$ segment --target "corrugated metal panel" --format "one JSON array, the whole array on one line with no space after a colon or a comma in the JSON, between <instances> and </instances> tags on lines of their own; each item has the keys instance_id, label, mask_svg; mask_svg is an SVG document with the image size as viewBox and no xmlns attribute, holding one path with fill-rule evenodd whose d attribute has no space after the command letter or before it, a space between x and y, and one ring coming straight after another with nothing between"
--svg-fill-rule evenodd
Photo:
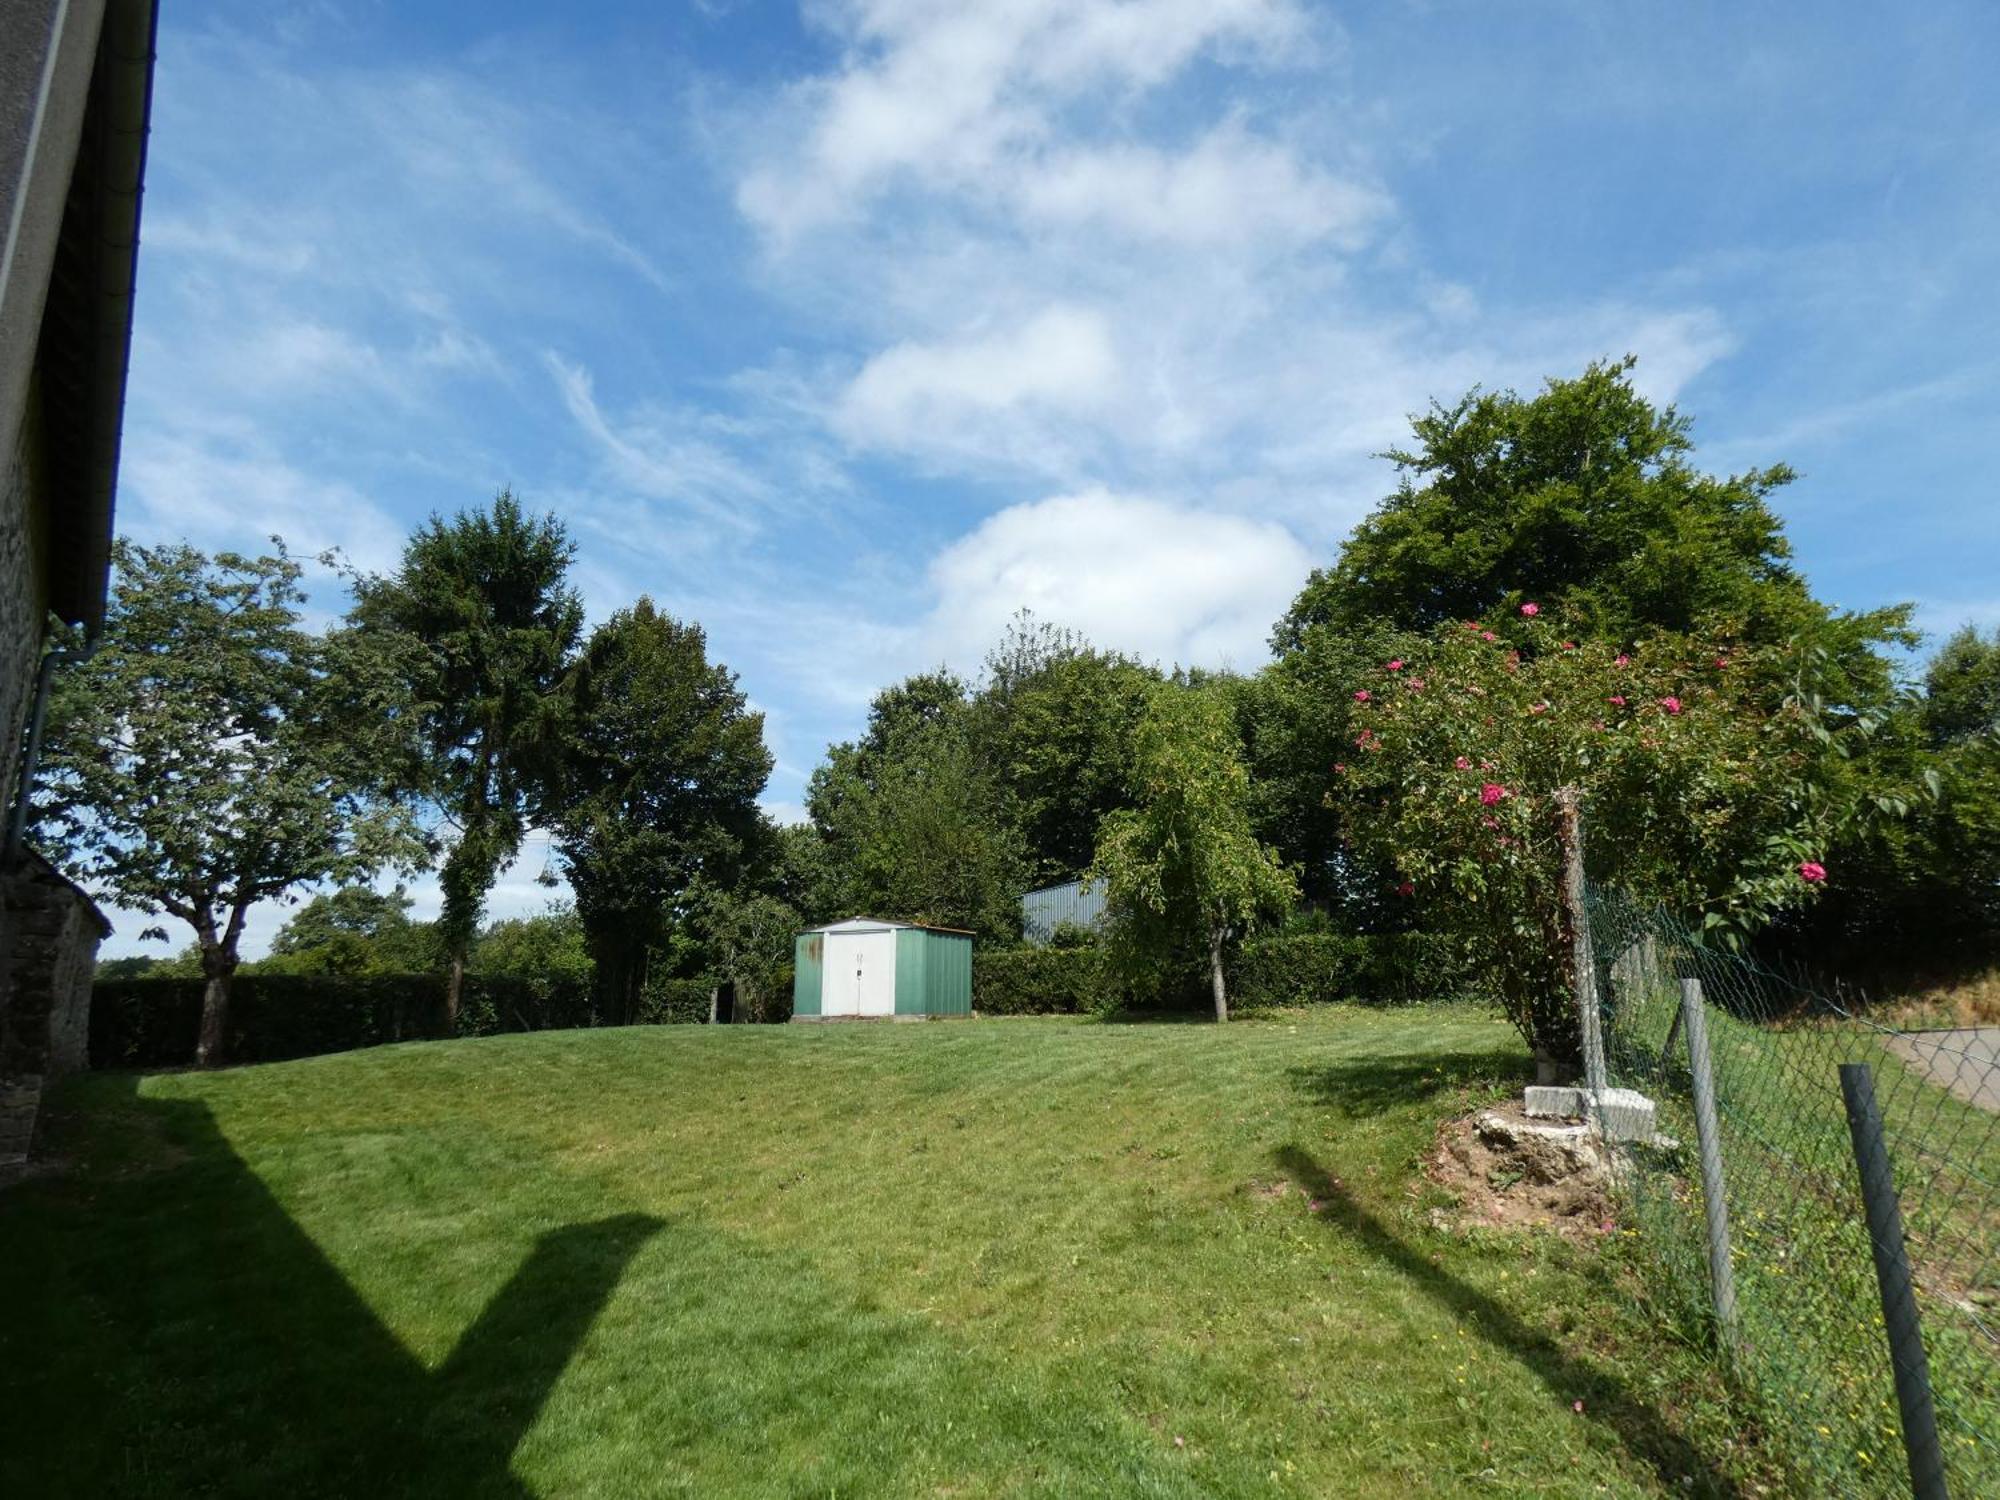
<instances>
[{"instance_id":1,"label":"corrugated metal panel","mask_svg":"<svg viewBox=\"0 0 2000 1500\"><path fill-rule=\"evenodd\" d=\"M941 933L926 934L929 951L927 968L932 1014L965 1016L971 1014L971 960L973 941L972 937Z\"/></svg>"},{"instance_id":2,"label":"corrugated metal panel","mask_svg":"<svg viewBox=\"0 0 2000 1500\"><path fill-rule=\"evenodd\" d=\"M1021 898L1024 940L1033 945L1045 945L1051 941L1058 925L1069 924L1094 929L1101 926L1105 911L1105 893L1101 884L1074 881L1027 893Z\"/></svg>"},{"instance_id":3,"label":"corrugated metal panel","mask_svg":"<svg viewBox=\"0 0 2000 1500\"><path fill-rule=\"evenodd\" d=\"M895 1015L919 1015L929 1013L925 982L930 934L915 928L902 928L895 933Z\"/></svg>"},{"instance_id":4,"label":"corrugated metal panel","mask_svg":"<svg viewBox=\"0 0 2000 1500\"><path fill-rule=\"evenodd\" d=\"M821 1014L823 937L819 932L800 933L795 940L795 967L793 1012L795 1016L817 1016Z\"/></svg>"}]
</instances>

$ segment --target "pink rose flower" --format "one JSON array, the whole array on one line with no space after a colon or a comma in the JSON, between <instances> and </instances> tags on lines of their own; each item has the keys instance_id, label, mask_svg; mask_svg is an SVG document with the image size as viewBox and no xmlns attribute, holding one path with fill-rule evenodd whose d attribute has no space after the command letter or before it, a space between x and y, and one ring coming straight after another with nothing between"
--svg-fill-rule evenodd
<instances>
[{"instance_id":1,"label":"pink rose flower","mask_svg":"<svg viewBox=\"0 0 2000 1500\"><path fill-rule=\"evenodd\" d=\"M1531 714L1541 714L1547 712L1550 706L1546 701L1536 703L1530 706L1530 710Z\"/></svg>"},{"instance_id":2,"label":"pink rose flower","mask_svg":"<svg viewBox=\"0 0 2000 1500\"><path fill-rule=\"evenodd\" d=\"M1337 775L1344 774L1347 768L1345 763L1334 763L1332 767L1333 772Z\"/></svg>"},{"instance_id":3,"label":"pink rose flower","mask_svg":"<svg viewBox=\"0 0 2000 1500\"><path fill-rule=\"evenodd\" d=\"M1714 666L1718 669L1726 669L1728 665L1728 658L1719 656L1715 660Z\"/></svg>"},{"instance_id":4,"label":"pink rose flower","mask_svg":"<svg viewBox=\"0 0 2000 1500\"><path fill-rule=\"evenodd\" d=\"M1573 641L1564 641L1562 645L1561 649L1565 651L1573 651L1577 649L1577 644Z\"/></svg>"},{"instance_id":5,"label":"pink rose flower","mask_svg":"<svg viewBox=\"0 0 2000 1500\"><path fill-rule=\"evenodd\" d=\"M1355 701L1359 703L1366 703L1370 701L1372 696L1370 692L1364 689L1354 691L1353 697Z\"/></svg>"},{"instance_id":6,"label":"pink rose flower","mask_svg":"<svg viewBox=\"0 0 2000 1500\"><path fill-rule=\"evenodd\" d=\"M1629 665L1631 660L1630 656L1621 652L1614 660L1614 665L1621 667Z\"/></svg>"},{"instance_id":7,"label":"pink rose flower","mask_svg":"<svg viewBox=\"0 0 2000 1500\"><path fill-rule=\"evenodd\" d=\"M1824 881L1827 877L1827 871L1823 865L1815 861L1804 861L1798 867L1798 873L1801 879L1809 884L1816 884Z\"/></svg>"},{"instance_id":8,"label":"pink rose flower","mask_svg":"<svg viewBox=\"0 0 2000 1500\"><path fill-rule=\"evenodd\" d=\"M1539 606L1535 603L1529 602L1521 605L1520 611L1523 616L1532 618L1539 614Z\"/></svg>"},{"instance_id":9,"label":"pink rose flower","mask_svg":"<svg viewBox=\"0 0 2000 1500\"><path fill-rule=\"evenodd\" d=\"M1670 695L1659 700L1660 705L1671 715L1678 715L1682 710L1682 705L1678 697Z\"/></svg>"},{"instance_id":10,"label":"pink rose flower","mask_svg":"<svg viewBox=\"0 0 2000 1500\"><path fill-rule=\"evenodd\" d=\"M1455 763L1456 769L1463 771L1472 769L1472 761L1467 757L1462 755L1456 758Z\"/></svg>"},{"instance_id":11,"label":"pink rose flower","mask_svg":"<svg viewBox=\"0 0 2000 1500\"><path fill-rule=\"evenodd\" d=\"M1621 695L1611 695L1607 701L1616 706L1623 707L1627 705L1627 700L1625 696Z\"/></svg>"},{"instance_id":12,"label":"pink rose flower","mask_svg":"<svg viewBox=\"0 0 2000 1500\"><path fill-rule=\"evenodd\" d=\"M1496 642L1498 638L1492 631L1482 631L1480 634L1482 640L1488 643Z\"/></svg>"},{"instance_id":13,"label":"pink rose flower","mask_svg":"<svg viewBox=\"0 0 2000 1500\"><path fill-rule=\"evenodd\" d=\"M1425 686L1425 680L1414 676L1406 680L1411 691L1422 691Z\"/></svg>"},{"instance_id":14,"label":"pink rose flower","mask_svg":"<svg viewBox=\"0 0 2000 1500\"><path fill-rule=\"evenodd\" d=\"M1489 782L1482 786L1480 797L1482 805L1492 805L1497 803L1509 794L1506 788L1501 784Z\"/></svg>"},{"instance_id":15,"label":"pink rose flower","mask_svg":"<svg viewBox=\"0 0 2000 1500\"><path fill-rule=\"evenodd\" d=\"M1415 886L1413 882L1406 880L1397 885L1397 895L1404 897L1412 897L1415 893Z\"/></svg>"},{"instance_id":16,"label":"pink rose flower","mask_svg":"<svg viewBox=\"0 0 2000 1500\"><path fill-rule=\"evenodd\" d=\"M1393 659L1386 664L1386 669L1391 672L1396 672L1401 670L1405 663L1400 659Z\"/></svg>"}]
</instances>

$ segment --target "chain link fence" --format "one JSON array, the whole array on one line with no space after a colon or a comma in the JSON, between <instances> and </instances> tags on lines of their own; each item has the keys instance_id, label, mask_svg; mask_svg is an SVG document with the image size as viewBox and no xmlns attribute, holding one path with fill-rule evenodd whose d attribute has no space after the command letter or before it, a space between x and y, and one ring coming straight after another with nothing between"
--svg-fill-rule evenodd
<instances>
[{"instance_id":1,"label":"chain link fence","mask_svg":"<svg viewBox=\"0 0 2000 1500\"><path fill-rule=\"evenodd\" d=\"M1903 1031L1873 1021L1855 996L1783 967L1703 943L1690 927L1603 891L1590 892L1589 909L1610 1084L1643 1091L1658 1105L1659 1137L1626 1152L1626 1193L1656 1271L1653 1293L1694 1336L1712 1339L1745 1411L1811 1494L1876 1496L1911 1494L1893 1359L1840 1073L1841 1064L1870 1065L1897 1196L1926 1360L1904 1352L1905 1395L1926 1364L1944 1481L1953 1497L2000 1496L2000 1044L1995 1031ZM1700 1170L1690 1053L1682 1020L1683 979L1699 980L1709 1046L1734 1290L1734 1327L1719 1326Z\"/></svg>"}]
</instances>

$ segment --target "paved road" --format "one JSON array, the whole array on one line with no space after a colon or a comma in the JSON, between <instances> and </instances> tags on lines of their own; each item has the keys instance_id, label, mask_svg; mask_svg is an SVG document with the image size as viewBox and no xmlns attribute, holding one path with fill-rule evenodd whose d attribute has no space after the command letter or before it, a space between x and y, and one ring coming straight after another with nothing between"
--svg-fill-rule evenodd
<instances>
[{"instance_id":1,"label":"paved road","mask_svg":"<svg viewBox=\"0 0 2000 1500\"><path fill-rule=\"evenodd\" d=\"M2000 1113L2000 1027L1979 1028L1913 1033L1891 1039L1890 1046L1914 1068L1962 1099Z\"/></svg>"}]
</instances>

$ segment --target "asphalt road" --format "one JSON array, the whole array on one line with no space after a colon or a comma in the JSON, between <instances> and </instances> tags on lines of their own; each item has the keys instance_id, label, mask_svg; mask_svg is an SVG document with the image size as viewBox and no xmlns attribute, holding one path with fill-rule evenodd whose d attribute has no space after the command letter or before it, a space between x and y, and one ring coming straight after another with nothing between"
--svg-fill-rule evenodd
<instances>
[{"instance_id":1,"label":"asphalt road","mask_svg":"<svg viewBox=\"0 0 2000 1500\"><path fill-rule=\"evenodd\" d=\"M1908 1064L1964 1100L2000 1113L2000 1026L1907 1034L1892 1039L1890 1045Z\"/></svg>"}]
</instances>

